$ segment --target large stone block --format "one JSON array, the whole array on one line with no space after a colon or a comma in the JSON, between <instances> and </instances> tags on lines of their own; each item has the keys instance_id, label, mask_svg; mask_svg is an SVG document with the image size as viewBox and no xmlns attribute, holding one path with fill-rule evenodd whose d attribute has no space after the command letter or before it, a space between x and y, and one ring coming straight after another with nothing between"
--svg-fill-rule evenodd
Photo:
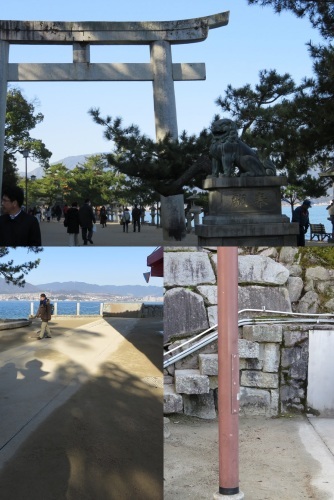
<instances>
[{"instance_id":1,"label":"large stone block","mask_svg":"<svg viewBox=\"0 0 334 500\"><path fill-rule=\"evenodd\" d=\"M175 370L175 389L177 393L190 394L204 394L209 392L209 380L208 376L202 375L200 374L199 370L194 370L190 369L188 370Z\"/></svg>"},{"instance_id":2,"label":"large stone block","mask_svg":"<svg viewBox=\"0 0 334 500\"><path fill-rule=\"evenodd\" d=\"M285 347L292 347L303 342L304 340L308 339L309 333L308 335L308 330L306 331L285 331L284 334L284 343Z\"/></svg>"},{"instance_id":3,"label":"large stone block","mask_svg":"<svg viewBox=\"0 0 334 500\"><path fill-rule=\"evenodd\" d=\"M278 375L273 373L268 373L256 371L248 370L244 370L241 375L241 385L245 387L271 388L275 389L278 388Z\"/></svg>"},{"instance_id":4,"label":"large stone block","mask_svg":"<svg viewBox=\"0 0 334 500\"><path fill-rule=\"evenodd\" d=\"M257 284L280 285L284 285L287 281L289 277L289 271L282 265L269 258L262 255L247 255L243 256L239 256L239 284Z\"/></svg>"},{"instance_id":5,"label":"large stone block","mask_svg":"<svg viewBox=\"0 0 334 500\"><path fill-rule=\"evenodd\" d=\"M207 419L216 419L216 413L214 401L213 391L210 391L208 394L190 395L183 394L184 410L184 414L200 418Z\"/></svg>"},{"instance_id":6,"label":"large stone block","mask_svg":"<svg viewBox=\"0 0 334 500\"><path fill-rule=\"evenodd\" d=\"M243 338L254 342L258 342L281 343L283 336L283 330L282 325L272 324L266 325L248 325L243 327Z\"/></svg>"},{"instance_id":7,"label":"large stone block","mask_svg":"<svg viewBox=\"0 0 334 500\"><path fill-rule=\"evenodd\" d=\"M210 327L218 324L218 307L216 306L209 306L207 309L207 313Z\"/></svg>"},{"instance_id":8,"label":"large stone block","mask_svg":"<svg viewBox=\"0 0 334 500\"><path fill-rule=\"evenodd\" d=\"M291 303L288 291L286 287L275 287L253 286L239 286L238 293L238 310L247 309L261 309L289 312L291 312ZM254 315L255 313L248 312L243 314L243 317Z\"/></svg>"},{"instance_id":9,"label":"large stone block","mask_svg":"<svg viewBox=\"0 0 334 500\"><path fill-rule=\"evenodd\" d=\"M257 416L263 416L267 415L270 411L271 399L270 391L261 389L256 389L241 387L240 390L240 414L250 416L252 415Z\"/></svg>"},{"instance_id":10,"label":"large stone block","mask_svg":"<svg viewBox=\"0 0 334 500\"><path fill-rule=\"evenodd\" d=\"M183 400L181 395L176 393L175 388L171 385L165 385L164 388L164 410L163 410L165 414L174 413L181 413L183 410Z\"/></svg>"},{"instance_id":11,"label":"large stone block","mask_svg":"<svg viewBox=\"0 0 334 500\"><path fill-rule=\"evenodd\" d=\"M180 286L196 286L202 284L215 284L216 278L210 262L208 254L204 252L166 252L164 255L164 285L165 287L182 285Z\"/></svg>"},{"instance_id":12,"label":"large stone block","mask_svg":"<svg viewBox=\"0 0 334 500\"><path fill-rule=\"evenodd\" d=\"M166 341L172 337L189 335L203 331L209 327L203 297L189 290L181 288L174 288L166 292L164 302L164 337Z\"/></svg>"},{"instance_id":13,"label":"large stone block","mask_svg":"<svg viewBox=\"0 0 334 500\"><path fill-rule=\"evenodd\" d=\"M315 266L317 267L308 267L306 270L305 277L306 281L310 280L315 281L328 281L330 278L329 270L320 266Z\"/></svg>"}]
</instances>

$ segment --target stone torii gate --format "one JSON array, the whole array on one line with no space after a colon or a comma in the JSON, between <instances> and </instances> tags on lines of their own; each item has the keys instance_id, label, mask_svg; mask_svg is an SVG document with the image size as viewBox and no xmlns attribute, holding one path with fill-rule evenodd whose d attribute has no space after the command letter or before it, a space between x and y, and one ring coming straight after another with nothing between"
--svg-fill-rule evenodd
<instances>
[{"instance_id":1,"label":"stone torii gate","mask_svg":"<svg viewBox=\"0 0 334 500\"><path fill-rule=\"evenodd\" d=\"M7 82L41 81L153 81L153 87L155 122L157 140L162 139L168 131L176 139L178 135L176 106L174 88L174 81L205 80L205 63L172 63L171 45L204 41L207 37L210 29L228 25L229 11L209 16L185 20L157 22L57 22L35 21L0 21L0 183L2 182L7 86ZM38 45L73 45L73 63L9 63L9 49L11 44ZM131 63L127 64L90 63L90 45L148 45L150 49L150 63Z\"/></svg>"}]
</instances>

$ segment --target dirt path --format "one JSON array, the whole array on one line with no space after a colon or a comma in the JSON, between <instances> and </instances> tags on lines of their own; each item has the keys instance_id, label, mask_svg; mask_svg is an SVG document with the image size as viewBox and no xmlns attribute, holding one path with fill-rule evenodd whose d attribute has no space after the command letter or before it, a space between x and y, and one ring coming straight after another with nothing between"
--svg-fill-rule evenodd
<instances>
[{"instance_id":1,"label":"dirt path","mask_svg":"<svg viewBox=\"0 0 334 500\"><path fill-rule=\"evenodd\" d=\"M303 417L272 419L255 417L240 419L240 489L248 500L299 500L306 499L323 500L330 497L320 492L311 486L311 478L317 474L320 465L307 453L298 435L298 425L304 421ZM168 427L171 433L169 438L165 439L164 454L164 500L186 499L197 500L212 499L214 493L218 491L219 483L218 442L218 423L182 416L172 416Z\"/></svg>"},{"instance_id":2,"label":"dirt path","mask_svg":"<svg viewBox=\"0 0 334 500\"><path fill-rule=\"evenodd\" d=\"M128 499L159 500L163 498L162 485L163 454L162 429L162 368L161 351L162 347L161 322L152 319L138 321L134 329L129 332L119 348L101 367L98 375L85 384L61 407L56 410L24 443L0 474L1 500L111 500Z\"/></svg>"}]
</instances>

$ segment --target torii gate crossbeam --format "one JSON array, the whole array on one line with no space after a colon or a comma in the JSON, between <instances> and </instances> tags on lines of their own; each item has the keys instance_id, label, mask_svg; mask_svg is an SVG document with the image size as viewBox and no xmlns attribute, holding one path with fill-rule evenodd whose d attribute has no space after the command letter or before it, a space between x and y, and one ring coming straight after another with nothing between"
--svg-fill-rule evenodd
<instances>
[{"instance_id":1,"label":"torii gate crossbeam","mask_svg":"<svg viewBox=\"0 0 334 500\"><path fill-rule=\"evenodd\" d=\"M168 133L176 139L178 135L174 81L205 80L205 63L185 63L173 64L172 59L171 46L177 44L193 43L203 41L207 38L209 30L227 25L229 18L229 11L209 16L186 20L154 22L63 22L31 21L0 21L0 191L2 184L7 87L8 82L37 81L153 81L153 90L156 136L157 140L161 139ZM73 45L73 63L9 63L9 49L11 44L40 45ZM148 45L150 49L150 63L116 64L90 63L90 45Z\"/></svg>"}]
</instances>

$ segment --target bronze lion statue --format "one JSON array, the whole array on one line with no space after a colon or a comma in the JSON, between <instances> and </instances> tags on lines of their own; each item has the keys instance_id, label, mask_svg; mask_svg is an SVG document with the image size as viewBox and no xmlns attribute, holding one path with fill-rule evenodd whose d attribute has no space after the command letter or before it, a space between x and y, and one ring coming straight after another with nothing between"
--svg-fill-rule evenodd
<instances>
[{"instance_id":1,"label":"bronze lion statue","mask_svg":"<svg viewBox=\"0 0 334 500\"><path fill-rule=\"evenodd\" d=\"M255 151L239 139L236 125L231 119L218 119L212 125L211 130L213 137L210 149L210 156L212 160L212 176L217 177L221 176L226 177L231 177L235 175L241 176L276 176L276 170L274 164L268 159L262 163ZM238 170L237 174L235 174L237 166Z\"/></svg>"}]
</instances>

